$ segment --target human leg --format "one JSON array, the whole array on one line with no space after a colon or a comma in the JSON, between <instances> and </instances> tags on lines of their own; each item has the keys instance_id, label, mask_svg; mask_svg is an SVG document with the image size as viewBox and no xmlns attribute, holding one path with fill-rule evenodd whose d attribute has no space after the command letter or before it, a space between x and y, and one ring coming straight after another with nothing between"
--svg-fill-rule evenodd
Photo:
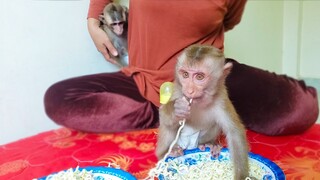
<instances>
[{"instance_id":1,"label":"human leg","mask_svg":"<svg viewBox=\"0 0 320 180\"><path fill-rule=\"evenodd\" d=\"M79 130L91 132L110 132L123 131L147 128L157 127L158 123L158 108L150 102L145 99L141 96L133 79L120 72L114 73L106 73L84 76L61 81L51 86L47 91L44 98L45 111L50 118L55 122L60 125Z\"/></svg>"},{"instance_id":2,"label":"human leg","mask_svg":"<svg viewBox=\"0 0 320 180\"><path fill-rule=\"evenodd\" d=\"M307 129L316 122L319 111L316 88L306 86L304 82L293 79L284 75L278 75L239 63L231 59L226 60L233 63L233 69L227 80L226 85L229 91L230 98L247 128L260 133L268 135L284 135L301 133Z\"/></svg>"}]
</instances>

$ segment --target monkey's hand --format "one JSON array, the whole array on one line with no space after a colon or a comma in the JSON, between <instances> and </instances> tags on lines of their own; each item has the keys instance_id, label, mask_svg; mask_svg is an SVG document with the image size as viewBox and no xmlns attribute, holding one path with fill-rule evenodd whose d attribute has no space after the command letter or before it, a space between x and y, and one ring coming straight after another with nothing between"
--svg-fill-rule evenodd
<instances>
[{"instance_id":1,"label":"monkey's hand","mask_svg":"<svg viewBox=\"0 0 320 180\"><path fill-rule=\"evenodd\" d=\"M190 104L186 98L185 97L181 97L183 98L176 99L174 105L174 113L175 119L179 121L185 119L189 119L190 117Z\"/></svg>"},{"instance_id":2,"label":"monkey's hand","mask_svg":"<svg viewBox=\"0 0 320 180\"><path fill-rule=\"evenodd\" d=\"M117 56L118 54L117 50L115 48L111 42L109 38L105 32L99 27L100 23L100 21L96 19L92 18L88 18L87 23L89 33L98 51L103 55L106 60L113 64L117 65L121 67L122 65L118 64L120 63L118 62L110 56L109 51L113 56Z\"/></svg>"}]
</instances>

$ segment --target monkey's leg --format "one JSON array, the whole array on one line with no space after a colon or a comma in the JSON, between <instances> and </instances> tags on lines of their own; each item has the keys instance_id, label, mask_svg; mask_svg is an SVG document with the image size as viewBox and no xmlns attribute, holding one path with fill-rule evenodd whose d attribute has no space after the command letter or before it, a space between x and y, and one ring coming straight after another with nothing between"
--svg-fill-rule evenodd
<instances>
[{"instance_id":1,"label":"monkey's leg","mask_svg":"<svg viewBox=\"0 0 320 180\"><path fill-rule=\"evenodd\" d=\"M158 159L162 159L168 152L169 149L175 138L176 134L176 128L169 127L160 122L159 131L158 137L156 150L156 154L158 158Z\"/></svg>"},{"instance_id":2,"label":"monkey's leg","mask_svg":"<svg viewBox=\"0 0 320 180\"><path fill-rule=\"evenodd\" d=\"M202 151L204 151L206 147L209 147L210 148L210 152L212 156L212 157L217 158L220 154L222 147L221 145L217 144L205 143L207 144L201 144L197 147Z\"/></svg>"},{"instance_id":3,"label":"monkey's leg","mask_svg":"<svg viewBox=\"0 0 320 180\"><path fill-rule=\"evenodd\" d=\"M219 143L216 142L216 140L218 136L221 132L220 128L217 126L213 126L207 130L201 132L201 139L200 137L198 148L203 151L204 151L206 147L208 147L210 148L210 152L212 155L212 156L216 158L217 157L220 155L221 149L222 148Z\"/></svg>"},{"instance_id":4,"label":"monkey's leg","mask_svg":"<svg viewBox=\"0 0 320 180\"><path fill-rule=\"evenodd\" d=\"M179 145L175 144L173 148L172 149L172 150L169 155L169 156L174 157L176 157L184 155L183 148L182 149Z\"/></svg>"}]
</instances>

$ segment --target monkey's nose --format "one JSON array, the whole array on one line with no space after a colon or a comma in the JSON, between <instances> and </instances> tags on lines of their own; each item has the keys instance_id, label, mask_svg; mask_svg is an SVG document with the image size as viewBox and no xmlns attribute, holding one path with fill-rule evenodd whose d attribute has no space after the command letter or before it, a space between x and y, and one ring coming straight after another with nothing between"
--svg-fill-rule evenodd
<instances>
[{"instance_id":1,"label":"monkey's nose","mask_svg":"<svg viewBox=\"0 0 320 180\"><path fill-rule=\"evenodd\" d=\"M187 90L188 96L190 99L194 96L195 92L193 88L190 88Z\"/></svg>"},{"instance_id":2,"label":"monkey's nose","mask_svg":"<svg viewBox=\"0 0 320 180\"><path fill-rule=\"evenodd\" d=\"M192 91L187 90L186 93L183 93L187 100L190 101L190 99L192 99L194 97L195 93L196 92L192 90Z\"/></svg>"},{"instance_id":3,"label":"monkey's nose","mask_svg":"<svg viewBox=\"0 0 320 180\"><path fill-rule=\"evenodd\" d=\"M123 32L123 28L119 27L120 26L116 26L114 27L114 31L117 35L121 35Z\"/></svg>"}]
</instances>

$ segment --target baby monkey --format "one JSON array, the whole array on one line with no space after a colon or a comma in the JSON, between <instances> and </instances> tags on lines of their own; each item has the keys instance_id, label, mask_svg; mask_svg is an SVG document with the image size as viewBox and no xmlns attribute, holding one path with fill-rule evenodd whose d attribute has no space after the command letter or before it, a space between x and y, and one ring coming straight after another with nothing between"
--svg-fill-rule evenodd
<instances>
[{"instance_id":1,"label":"baby monkey","mask_svg":"<svg viewBox=\"0 0 320 180\"><path fill-rule=\"evenodd\" d=\"M227 142L234 168L234 179L238 180L248 178L248 146L244 126L228 96L227 90L225 84L225 80L232 68L232 63L225 63L225 58L222 51L211 46L199 45L191 45L185 49L179 57L176 66L173 93L168 103L161 106L159 110L160 116L160 124L156 152L157 158L162 159L167 152L171 143L174 141L179 127L179 121L185 119L185 131L182 130L180 139L171 153L175 155L183 155L183 150L198 147L203 151L208 146L212 155L215 156L221 152L217 141L222 132L226 137Z\"/></svg>"},{"instance_id":2,"label":"baby monkey","mask_svg":"<svg viewBox=\"0 0 320 180\"><path fill-rule=\"evenodd\" d=\"M101 28L106 32L111 42L116 49L118 53L116 57L111 55L111 57L117 61L119 66L127 66L128 64L128 45L127 41L128 15L128 11L127 7L120 5L116 3L110 3L105 6L105 7L103 11L103 15L100 15Z\"/></svg>"}]
</instances>

